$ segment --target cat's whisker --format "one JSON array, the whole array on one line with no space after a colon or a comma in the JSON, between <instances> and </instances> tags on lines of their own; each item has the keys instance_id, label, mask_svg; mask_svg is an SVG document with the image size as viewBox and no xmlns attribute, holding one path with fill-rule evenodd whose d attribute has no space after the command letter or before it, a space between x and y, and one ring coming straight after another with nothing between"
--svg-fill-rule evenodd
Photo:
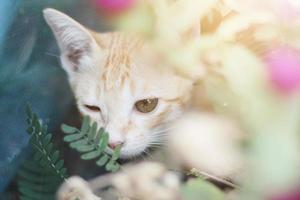
<instances>
[{"instance_id":1,"label":"cat's whisker","mask_svg":"<svg viewBox=\"0 0 300 200\"><path fill-rule=\"evenodd\" d=\"M161 148L165 146L166 145L158 144L151 144L150 147L158 148L159 146Z\"/></svg>"},{"instance_id":2,"label":"cat's whisker","mask_svg":"<svg viewBox=\"0 0 300 200\"><path fill-rule=\"evenodd\" d=\"M45 52L46 55L58 58L60 58L60 56L49 52Z\"/></svg>"},{"instance_id":3,"label":"cat's whisker","mask_svg":"<svg viewBox=\"0 0 300 200\"><path fill-rule=\"evenodd\" d=\"M168 140L166 139L162 140L162 138L150 138L148 144L159 144L164 145L168 143Z\"/></svg>"},{"instance_id":4,"label":"cat's whisker","mask_svg":"<svg viewBox=\"0 0 300 200\"><path fill-rule=\"evenodd\" d=\"M164 135L168 135L167 131L161 131L157 132L153 132L152 135L158 135L159 134Z\"/></svg>"},{"instance_id":5,"label":"cat's whisker","mask_svg":"<svg viewBox=\"0 0 300 200\"><path fill-rule=\"evenodd\" d=\"M154 139L159 139L159 140L168 138L168 134L164 133L155 133L157 134L153 134L149 136L149 138Z\"/></svg>"},{"instance_id":6,"label":"cat's whisker","mask_svg":"<svg viewBox=\"0 0 300 200\"><path fill-rule=\"evenodd\" d=\"M167 143L164 142L149 142L150 145L163 145Z\"/></svg>"},{"instance_id":7,"label":"cat's whisker","mask_svg":"<svg viewBox=\"0 0 300 200\"><path fill-rule=\"evenodd\" d=\"M164 137L169 135L165 132L156 132L158 133L153 133L152 132L151 137L155 137L153 138L158 137L162 137L163 136Z\"/></svg>"},{"instance_id":8,"label":"cat's whisker","mask_svg":"<svg viewBox=\"0 0 300 200\"><path fill-rule=\"evenodd\" d=\"M146 150L144 150L143 153L145 153L147 156L152 157L152 155Z\"/></svg>"},{"instance_id":9,"label":"cat's whisker","mask_svg":"<svg viewBox=\"0 0 300 200\"><path fill-rule=\"evenodd\" d=\"M168 132L168 131L173 129L175 127L167 127L169 128L161 129L157 129L155 132L154 130L154 134L156 132Z\"/></svg>"}]
</instances>

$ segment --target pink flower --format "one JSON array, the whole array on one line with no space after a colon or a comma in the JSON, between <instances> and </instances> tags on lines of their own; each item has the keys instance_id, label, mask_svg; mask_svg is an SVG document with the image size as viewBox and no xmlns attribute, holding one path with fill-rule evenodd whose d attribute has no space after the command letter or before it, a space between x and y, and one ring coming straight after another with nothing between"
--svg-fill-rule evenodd
<instances>
[{"instance_id":1,"label":"pink flower","mask_svg":"<svg viewBox=\"0 0 300 200\"><path fill-rule=\"evenodd\" d=\"M300 51L294 48L287 46L280 46L270 50L265 54L264 59L268 66L269 75L273 86L280 91L285 93L289 93L299 89L300 87Z\"/></svg>"},{"instance_id":2,"label":"pink flower","mask_svg":"<svg viewBox=\"0 0 300 200\"><path fill-rule=\"evenodd\" d=\"M277 0L277 4L274 7L276 8L273 8L279 17L280 17L284 20L288 21L293 20L298 18L300 14L300 4L298 0Z\"/></svg>"},{"instance_id":3,"label":"pink flower","mask_svg":"<svg viewBox=\"0 0 300 200\"><path fill-rule=\"evenodd\" d=\"M274 197L270 198L270 200L300 200L300 192L299 188L297 189L284 194L278 195L277 195Z\"/></svg>"},{"instance_id":4,"label":"pink flower","mask_svg":"<svg viewBox=\"0 0 300 200\"><path fill-rule=\"evenodd\" d=\"M127 10L134 4L134 0L94 0L96 5L101 9L108 14L118 14Z\"/></svg>"}]
</instances>

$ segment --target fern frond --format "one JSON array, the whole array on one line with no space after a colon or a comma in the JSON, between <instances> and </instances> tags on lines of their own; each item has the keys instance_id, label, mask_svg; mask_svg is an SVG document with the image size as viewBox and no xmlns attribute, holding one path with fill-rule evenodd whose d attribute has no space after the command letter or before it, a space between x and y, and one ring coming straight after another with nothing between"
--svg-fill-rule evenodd
<instances>
[{"instance_id":1,"label":"fern frond","mask_svg":"<svg viewBox=\"0 0 300 200\"><path fill-rule=\"evenodd\" d=\"M97 123L93 122L90 126L90 118L85 115L80 129L64 124L61 127L62 131L67 134L64 138L65 142L69 143L69 146L74 149L81 153L81 159L86 160L97 159L96 165L101 166L105 166L106 170L111 171L117 171L120 167L117 161L120 155L121 146L117 146L112 156L106 153L105 150L108 146L109 134L101 127L98 131Z\"/></svg>"},{"instance_id":2,"label":"fern frond","mask_svg":"<svg viewBox=\"0 0 300 200\"><path fill-rule=\"evenodd\" d=\"M19 190L21 194L21 199L24 200L38 200L42 199L49 200L54 200L54 195L57 189L62 182L66 179L67 175L67 171L64 165L64 161L59 158L59 151L55 149L55 148L52 142L52 136L47 130L47 126L42 124L37 115L31 111L30 106L27 106L27 111L28 133L30 134L30 138L29 142L32 148L32 153L30 158L23 163L18 173L19 178L18 181Z\"/></svg>"},{"instance_id":3,"label":"fern frond","mask_svg":"<svg viewBox=\"0 0 300 200\"><path fill-rule=\"evenodd\" d=\"M18 173L18 188L21 195L20 200L28 200L26 199L34 200L41 200L39 199L51 200L55 199L55 194L59 186L62 182L61 178L53 175L53 171L48 168L43 167L33 159L29 159L23 163L21 168Z\"/></svg>"},{"instance_id":4,"label":"fern frond","mask_svg":"<svg viewBox=\"0 0 300 200\"><path fill-rule=\"evenodd\" d=\"M43 125L41 121L38 118L36 114L32 112L30 107L27 108L28 118L28 120L27 118L29 129L28 127L28 132L30 135L30 143L33 149L33 157L35 161L39 163L42 167L48 167L52 169L53 173L60 177L63 181L66 178L67 174L66 175L66 170L63 166L63 161L59 159L59 151L55 149L53 144L51 141L52 135L49 133L47 133L47 125Z\"/></svg>"}]
</instances>

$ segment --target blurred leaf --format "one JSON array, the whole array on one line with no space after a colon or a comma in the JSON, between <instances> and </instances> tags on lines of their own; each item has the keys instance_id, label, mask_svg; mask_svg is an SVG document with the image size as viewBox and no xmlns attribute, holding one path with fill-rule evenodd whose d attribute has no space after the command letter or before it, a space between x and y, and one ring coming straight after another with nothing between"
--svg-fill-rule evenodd
<instances>
[{"instance_id":1,"label":"blurred leaf","mask_svg":"<svg viewBox=\"0 0 300 200\"><path fill-rule=\"evenodd\" d=\"M224 195L221 190L220 191L217 187L210 183L202 179L198 178L198 179L189 180L186 184L183 185L181 189L181 193L182 195L184 200L221 200L225 199Z\"/></svg>"},{"instance_id":2,"label":"blurred leaf","mask_svg":"<svg viewBox=\"0 0 300 200\"><path fill-rule=\"evenodd\" d=\"M115 172L119 170L120 169L120 165L116 162L114 162L111 167L110 170L110 171Z\"/></svg>"},{"instance_id":3,"label":"blurred leaf","mask_svg":"<svg viewBox=\"0 0 300 200\"><path fill-rule=\"evenodd\" d=\"M99 143L99 145L98 145L100 150L103 151L107 148L109 137L108 133L104 132L101 136Z\"/></svg>"},{"instance_id":4,"label":"blurred leaf","mask_svg":"<svg viewBox=\"0 0 300 200\"><path fill-rule=\"evenodd\" d=\"M92 125L89 130L88 136L89 140L94 140L96 138L97 130L97 123L95 122L93 122Z\"/></svg>"},{"instance_id":5,"label":"blurred leaf","mask_svg":"<svg viewBox=\"0 0 300 200\"><path fill-rule=\"evenodd\" d=\"M106 154L104 155L95 163L99 166L103 166L108 162L109 158L109 156L107 156Z\"/></svg>"},{"instance_id":6,"label":"blurred leaf","mask_svg":"<svg viewBox=\"0 0 300 200\"><path fill-rule=\"evenodd\" d=\"M120 150L121 152L122 145L118 145L115 149L112 156L111 160L115 161L116 160L120 157Z\"/></svg>"},{"instance_id":7,"label":"blurred leaf","mask_svg":"<svg viewBox=\"0 0 300 200\"><path fill-rule=\"evenodd\" d=\"M90 127L90 118L88 116L84 116L83 119L81 128L81 132L86 133L87 133Z\"/></svg>"}]
</instances>

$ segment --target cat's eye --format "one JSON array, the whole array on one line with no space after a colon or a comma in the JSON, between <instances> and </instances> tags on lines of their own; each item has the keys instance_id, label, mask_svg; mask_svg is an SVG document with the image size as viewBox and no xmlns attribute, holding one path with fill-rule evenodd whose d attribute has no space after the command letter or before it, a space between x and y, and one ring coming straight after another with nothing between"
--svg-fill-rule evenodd
<instances>
[{"instance_id":1,"label":"cat's eye","mask_svg":"<svg viewBox=\"0 0 300 200\"><path fill-rule=\"evenodd\" d=\"M101 110L98 106L90 105L83 105L89 110L95 112L100 112Z\"/></svg>"},{"instance_id":2,"label":"cat's eye","mask_svg":"<svg viewBox=\"0 0 300 200\"><path fill-rule=\"evenodd\" d=\"M135 103L135 107L139 112L144 113L148 113L152 111L157 107L158 103L158 99L157 98L153 98L151 99L146 99L140 100Z\"/></svg>"}]
</instances>

